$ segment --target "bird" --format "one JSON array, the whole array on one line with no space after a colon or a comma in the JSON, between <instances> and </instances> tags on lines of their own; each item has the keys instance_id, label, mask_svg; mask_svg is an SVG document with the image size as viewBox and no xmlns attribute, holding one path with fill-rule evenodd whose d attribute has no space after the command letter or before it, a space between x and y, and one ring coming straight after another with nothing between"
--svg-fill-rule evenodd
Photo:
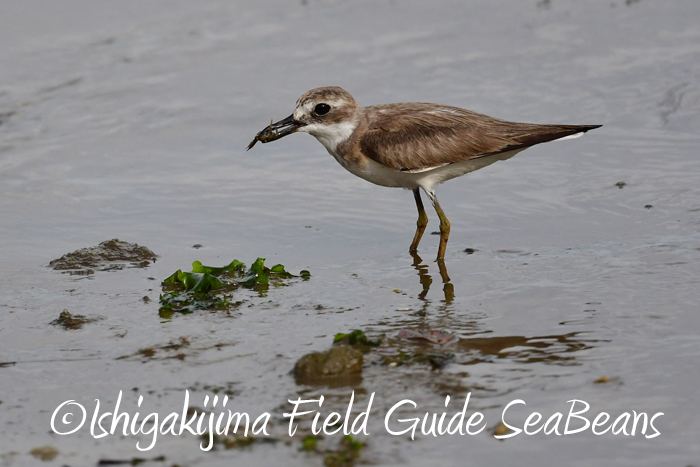
<instances>
[{"instance_id":1,"label":"bird","mask_svg":"<svg viewBox=\"0 0 700 467\"><path fill-rule=\"evenodd\" d=\"M259 141L267 143L297 132L304 132L314 136L341 165L352 174L380 186L404 188L413 192L418 214L415 234L408 251L415 254L428 222L420 191L424 191L436 212L440 222L440 239L436 261L443 262L450 233L450 223L435 195L435 187L444 182L507 159L532 146L550 141L575 138L603 125L570 125L522 123L503 120L454 106L420 102L383 104L361 107L349 92L338 86L316 88L306 92L297 101L293 115L269 125L259 132L248 146L248 151Z\"/></svg>"}]
</instances>

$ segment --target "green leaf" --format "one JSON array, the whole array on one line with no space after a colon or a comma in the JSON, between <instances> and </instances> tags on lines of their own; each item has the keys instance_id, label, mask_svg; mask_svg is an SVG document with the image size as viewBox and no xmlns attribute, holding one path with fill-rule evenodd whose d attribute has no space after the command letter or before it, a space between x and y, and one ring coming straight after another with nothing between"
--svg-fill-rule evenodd
<instances>
[{"instance_id":1,"label":"green leaf","mask_svg":"<svg viewBox=\"0 0 700 467\"><path fill-rule=\"evenodd\" d=\"M257 258L255 262L251 265L250 269L250 273L255 274L255 284L269 284L269 279L265 271L264 263L265 259L263 258Z\"/></svg>"},{"instance_id":2,"label":"green leaf","mask_svg":"<svg viewBox=\"0 0 700 467\"><path fill-rule=\"evenodd\" d=\"M285 269L283 265L282 264L278 264L271 267L270 270L271 273L280 274L289 274Z\"/></svg>"},{"instance_id":3,"label":"green leaf","mask_svg":"<svg viewBox=\"0 0 700 467\"><path fill-rule=\"evenodd\" d=\"M318 443L318 439L313 435L308 435L303 438L301 442L302 444L302 450L309 451L314 451L317 449Z\"/></svg>"},{"instance_id":4,"label":"green leaf","mask_svg":"<svg viewBox=\"0 0 700 467\"><path fill-rule=\"evenodd\" d=\"M181 270L177 270L177 271L163 281L162 284L165 285L171 284L177 282L178 282L178 276L181 272Z\"/></svg>"},{"instance_id":5,"label":"green leaf","mask_svg":"<svg viewBox=\"0 0 700 467\"><path fill-rule=\"evenodd\" d=\"M283 265L278 264L269 269L264 266L265 258L257 258L247 271L245 264L235 259L230 263L222 267L213 267L204 265L199 261L194 261L190 272L177 271L163 281L161 285L163 293L160 298L160 305L159 312L162 318L170 318L174 312L191 313L197 310L217 308L227 310L231 307L240 305L241 301L231 302L232 295L223 295L238 287L255 288L260 295L266 293L270 284L270 275L274 279L273 286L283 286L287 285L281 280L295 277L287 271ZM302 271L301 276L306 278L311 275L306 271Z\"/></svg>"},{"instance_id":6,"label":"green leaf","mask_svg":"<svg viewBox=\"0 0 700 467\"><path fill-rule=\"evenodd\" d=\"M224 286L223 282L214 276L207 272L202 273L194 272L187 273L179 272L178 277L179 281L183 283L186 291L195 292L206 293L212 290L216 290Z\"/></svg>"},{"instance_id":7,"label":"green leaf","mask_svg":"<svg viewBox=\"0 0 700 467\"><path fill-rule=\"evenodd\" d=\"M226 273L231 273L235 271L240 271L245 270L245 264L235 259L230 263L223 267L217 267L205 266L200 262L196 260L193 264L193 272L208 272L216 276Z\"/></svg>"},{"instance_id":8,"label":"green leaf","mask_svg":"<svg viewBox=\"0 0 700 467\"><path fill-rule=\"evenodd\" d=\"M367 346L378 346L380 343L377 341L372 341L368 339L362 330L357 329L347 333L339 333L334 336L333 344L335 344L347 339L349 345L354 346L352 345L361 344Z\"/></svg>"}]
</instances>

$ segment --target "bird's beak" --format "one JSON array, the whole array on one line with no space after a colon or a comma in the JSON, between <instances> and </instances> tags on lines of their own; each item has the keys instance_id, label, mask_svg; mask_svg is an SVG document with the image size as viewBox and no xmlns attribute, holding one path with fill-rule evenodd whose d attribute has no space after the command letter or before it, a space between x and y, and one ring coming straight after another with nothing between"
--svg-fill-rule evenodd
<instances>
[{"instance_id":1,"label":"bird's beak","mask_svg":"<svg viewBox=\"0 0 700 467\"><path fill-rule=\"evenodd\" d=\"M259 132L247 148L249 150L255 145L257 141L261 141L263 143L274 141L295 132L304 125L304 123L294 120L293 115L290 116L280 121L271 124Z\"/></svg>"}]
</instances>

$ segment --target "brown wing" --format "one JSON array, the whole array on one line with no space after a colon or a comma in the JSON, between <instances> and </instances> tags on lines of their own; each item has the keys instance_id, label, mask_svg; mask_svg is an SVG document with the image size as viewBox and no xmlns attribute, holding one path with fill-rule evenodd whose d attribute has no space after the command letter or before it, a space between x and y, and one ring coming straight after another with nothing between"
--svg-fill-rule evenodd
<instances>
[{"instance_id":1,"label":"brown wing","mask_svg":"<svg viewBox=\"0 0 700 467\"><path fill-rule=\"evenodd\" d=\"M600 126L544 125L509 122L455 107L424 103L406 103L371 106L365 109L369 118L369 127L360 140L360 148L366 156L387 167L402 171L419 171L442 166L448 164L519 149L593 129Z\"/></svg>"}]
</instances>

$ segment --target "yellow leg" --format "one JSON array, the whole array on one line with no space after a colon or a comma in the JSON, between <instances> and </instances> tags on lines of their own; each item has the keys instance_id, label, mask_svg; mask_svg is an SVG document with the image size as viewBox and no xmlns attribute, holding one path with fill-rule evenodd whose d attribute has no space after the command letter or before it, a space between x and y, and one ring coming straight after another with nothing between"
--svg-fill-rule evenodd
<instances>
[{"instance_id":1,"label":"yellow leg","mask_svg":"<svg viewBox=\"0 0 700 467\"><path fill-rule=\"evenodd\" d=\"M440 242L438 252L437 261L443 261L450 232L450 223L440 205L433 191L426 191L426 192L432 203L440 220Z\"/></svg>"},{"instance_id":2,"label":"yellow leg","mask_svg":"<svg viewBox=\"0 0 700 467\"><path fill-rule=\"evenodd\" d=\"M419 216L417 222L417 228L412 242L409 251L412 252L416 252L420 241L428 223L428 218L423 205L420 193L418 188L413 190Z\"/></svg>"}]
</instances>

